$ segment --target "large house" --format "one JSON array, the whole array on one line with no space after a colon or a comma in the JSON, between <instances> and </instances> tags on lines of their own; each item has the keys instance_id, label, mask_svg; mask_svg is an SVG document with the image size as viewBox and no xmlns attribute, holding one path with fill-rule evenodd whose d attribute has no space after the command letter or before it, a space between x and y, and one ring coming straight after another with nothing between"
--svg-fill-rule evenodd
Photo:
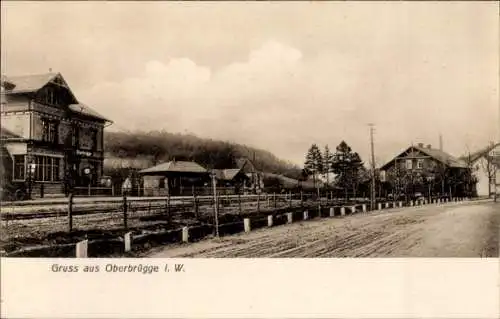
<instances>
[{"instance_id":1,"label":"large house","mask_svg":"<svg viewBox=\"0 0 500 319\"><path fill-rule=\"evenodd\" d=\"M45 194L62 194L73 186L86 186L96 184L102 174L103 166L103 132L106 125L112 122L78 100L60 73L47 73L45 74L18 76L3 76L1 84L1 141L3 170L6 174L3 182L13 185L25 185L28 181L33 197Z\"/></svg>"},{"instance_id":2,"label":"large house","mask_svg":"<svg viewBox=\"0 0 500 319\"><path fill-rule=\"evenodd\" d=\"M410 196L443 196L471 196L475 191L475 183L468 163L461 159L456 158L440 149L436 149L429 145L425 146L421 143L419 144L410 146L380 168L381 175L381 179L389 193L395 196L409 195Z\"/></svg>"}]
</instances>

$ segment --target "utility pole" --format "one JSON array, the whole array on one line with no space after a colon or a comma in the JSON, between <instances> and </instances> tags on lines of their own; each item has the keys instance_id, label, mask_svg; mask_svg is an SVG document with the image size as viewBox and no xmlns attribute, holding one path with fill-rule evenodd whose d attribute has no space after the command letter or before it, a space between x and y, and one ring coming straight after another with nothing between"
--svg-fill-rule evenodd
<instances>
[{"instance_id":1,"label":"utility pole","mask_svg":"<svg viewBox=\"0 0 500 319\"><path fill-rule=\"evenodd\" d=\"M374 140L373 136L374 130L374 124L371 123L367 125L370 127L370 133L371 151L372 177L371 184L372 182L371 193L371 200L370 202L371 210L374 210L375 208L376 195L375 192L375 165L374 144Z\"/></svg>"},{"instance_id":2,"label":"utility pole","mask_svg":"<svg viewBox=\"0 0 500 319\"><path fill-rule=\"evenodd\" d=\"M218 210L218 203L217 194L216 181L216 177L214 172L211 172L212 183L213 191L214 206L215 228L216 237L219 238L219 229Z\"/></svg>"}]
</instances>

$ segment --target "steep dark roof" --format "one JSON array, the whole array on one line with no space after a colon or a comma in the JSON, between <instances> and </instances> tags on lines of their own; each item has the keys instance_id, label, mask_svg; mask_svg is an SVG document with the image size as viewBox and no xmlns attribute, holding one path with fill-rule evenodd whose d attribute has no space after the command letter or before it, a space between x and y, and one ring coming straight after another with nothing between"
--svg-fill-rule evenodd
<instances>
[{"instance_id":1,"label":"steep dark roof","mask_svg":"<svg viewBox=\"0 0 500 319\"><path fill-rule=\"evenodd\" d=\"M200 174L207 173L207 170L198 164L194 162L182 161L172 161L163 163L153 167L142 170L139 172L140 174L163 173L175 172L180 173L180 172L185 173L196 173Z\"/></svg>"},{"instance_id":2,"label":"steep dark roof","mask_svg":"<svg viewBox=\"0 0 500 319\"><path fill-rule=\"evenodd\" d=\"M246 172L255 172L257 171L254 165L248 158L244 157L241 157L236 159L236 167L240 168L238 169L242 169Z\"/></svg>"}]
</instances>

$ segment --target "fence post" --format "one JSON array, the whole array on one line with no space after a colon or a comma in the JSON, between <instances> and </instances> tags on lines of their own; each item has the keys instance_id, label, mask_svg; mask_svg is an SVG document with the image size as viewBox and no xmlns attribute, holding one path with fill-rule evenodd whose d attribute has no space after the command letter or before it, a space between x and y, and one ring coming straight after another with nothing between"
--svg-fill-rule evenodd
<instances>
[{"instance_id":1,"label":"fence post","mask_svg":"<svg viewBox=\"0 0 500 319\"><path fill-rule=\"evenodd\" d=\"M303 192L301 189L300 194L301 207L303 207Z\"/></svg>"},{"instance_id":2,"label":"fence post","mask_svg":"<svg viewBox=\"0 0 500 319\"><path fill-rule=\"evenodd\" d=\"M308 212L306 209L303 213L303 220L307 220L308 218Z\"/></svg>"},{"instance_id":3,"label":"fence post","mask_svg":"<svg viewBox=\"0 0 500 319\"><path fill-rule=\"evenodd\" d=\"M276 193L273 193L274 207L275 212L277 208L277 204Z\"/></svg>"},{"instance_id":4,"label":"fence post","mask_svg":"<svg viewBox=\"0 0 500 319\"><path fill-rule=\"evenodd\" d=\"M128 207L127 202L127 198L125 194L123 196L123 216L124 228L127 229L128 229L127 218L127 211Z\"/></svg>"},{"instance_id":5,"label":"fence post","mask_svg":"<svg viewBox=\"0 0 500 319\"><path fill-rule=\"evenodd\" d=\"M378 208L377 206L378 210L380 210L382 209L382 203L378 203Z\"/></svg>"},{"instance_id":6,"label":"fence post","mask_svg":"<svg viewBox=\"0 0 500 319\"><path fill-rule=\"evenodd\" d=\"M242 213L242 206L241 199L241 195L238 191L238 200L239 212L240 216Z\"/></svg>"},{"instance_id":7,"label":"fence post","mask_svg":"<svg viewBox=\"0 0 500 319\"><path fill-rule=\"evenodd\" d=\"M73 193L71 193L69 194L68 205L68 231L71 232L72 232L73 222Z\"/></svg>"},{"instance_id":8,"label":"fence post","mask_svg":"<svg viewBox=\"0 0 500 319\"><path fill-rule=\"evenodd\" d=\"M289 194L290 198L289 196L289 206L291 209L292 205L292 193L290 190Z\"/></svg>"},{"instance_id":9,"label":"fence post","mask_svg":"<svg viewBox=\"0 0 500 319\"><path fill-rule=\"evenodd\" d=\"M244 218L244 231L246 232L250 232L251 229L250 224L250 219L248 218Z\"/></svg>"},{"instance_id":10,"label":"fence post","mask_svg":"<svg viewBox=\"0 0 500 319\"><path fill-rule=\"evenodd\" d=\"M334 217L334 207L330 207L329 210L329 215L330 217Z\"/></svg>"},{"instance_id":11,"label":"fence post","mask_svg":"<svg viewBox=\"0 0 500 319\"><path fill-rule=\"evenodd\" d=\"M132 238L132 234L131 232L127 232L124 236L124 250L125 252L129 252L131 250Z\"/></svg>"},{"instance_id":12,"label":"fence post","mask_svg":"<svg viewBox=\"0 0 500 319\"><path fill-rule=\"evenodd\" d=\"M199 210L197 200L197 196L195 195L193 195L193 201L195 217L198 219L199 217Z\"/></svg>"},{"instance_id":13,"label":"fence post","mask_svg":"<svg viewBox=\"0 0 500 319\"><path fill-rule=\"evenodd\" d=\"M293 215L290 211L290 213L287 213L287 223L289 223L289 224L293 222Z\"/></svg>"},{"instance_id":14,"label":"fence post","mask_svg":"<svg viewBox=\"0 0 500 319\"><path fill-rule=\"evenodd\" d=\"M362 204L362 209L363 213L366 213L367 211L367 205L366 204Z\"/></svg>"},{"instance_id":15,"label":"fence post","mask_svg":"<svg viewBox=\"0 0 500 319\"><path fill-rule=\"evenodd\" d=\"M258 194L257 203L257 212L260 213L260 194Z\"/></svg>"},{"instance_id":16,"label":"fence post","mask_svg":"<svg viewBox=\"0 0 500 319\"><path fill-rule=\"evenodd\" d=\"M171 224L171 217L170 200L170 196L168 193L166 201L167 215L167 220L168 224Z\"/></svg>"},{"instance_id":17,"label":"fence post","mask_svg":"<svg viewBox=\"0 0 500 319\"><path fill-rule=\"evenodd\" d=\"M214 211L215 233L216 237L219 238L219 221L218 217L219 213L218 208L219 197L215 187L214 185L214 196L213 200L214 206ZM214 184L215 186L215 181Z\"/></svg>"},{"instance_id":18,"label":"fence post","mask_svg":"<svg viewBox=\"0 0 500 319\"><path fill-rule=\"evenodd\" d=\"M76 244L76 258L87 258L88 256L88 240L84 240L79 242Z\"/></svg>"},{"instance_id":19,"label":"fence post","mask_svg":"<svg viewBox=\"0 0 500 319\"><path fill-rule=\"evenodd\" d=\"M267 222L268 220L268 227L271 227L273 224L273 215L268 215Z\"/></svg>"},{"instance_id":20,"label":"fence post","mask_svg":"<svg viewBox=\"0 0 500 319\"><path fill-rule=\"evenodd\" d=\"M341 216L345 216L345 207L341 207L340 212L341 210Z\"/></svg>"},{"instance_id":21,"label":"fence post","mask_svg":"<svg viewBox=\"0 0 500 319\"><path fill-rule=\"evenodd\" d=\"M183 242L187 243L189 240L189 229L187 226L182 228L182 242Z\"/></svg>"}]
</instances>

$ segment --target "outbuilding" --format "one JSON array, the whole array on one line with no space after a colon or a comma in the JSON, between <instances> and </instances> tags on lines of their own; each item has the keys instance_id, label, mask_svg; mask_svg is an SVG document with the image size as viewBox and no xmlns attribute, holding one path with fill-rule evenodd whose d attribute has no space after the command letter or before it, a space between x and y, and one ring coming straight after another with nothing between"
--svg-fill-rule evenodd
<instances>
[{"instance_id":1,"label":"outbuilding","mask_svg":"<svg viewBox=\"0 0 500 319\"><path fill-rule=\"evenodd\" d=\"M141 170L139 173L143 178L144 195L149 196L167 196L192 195L195 189L203 186L210 181L210 174L206 169L197 163L189 161L176 161L174 160L160 164L153 167Z\"/></svg>"}]
</instances>

